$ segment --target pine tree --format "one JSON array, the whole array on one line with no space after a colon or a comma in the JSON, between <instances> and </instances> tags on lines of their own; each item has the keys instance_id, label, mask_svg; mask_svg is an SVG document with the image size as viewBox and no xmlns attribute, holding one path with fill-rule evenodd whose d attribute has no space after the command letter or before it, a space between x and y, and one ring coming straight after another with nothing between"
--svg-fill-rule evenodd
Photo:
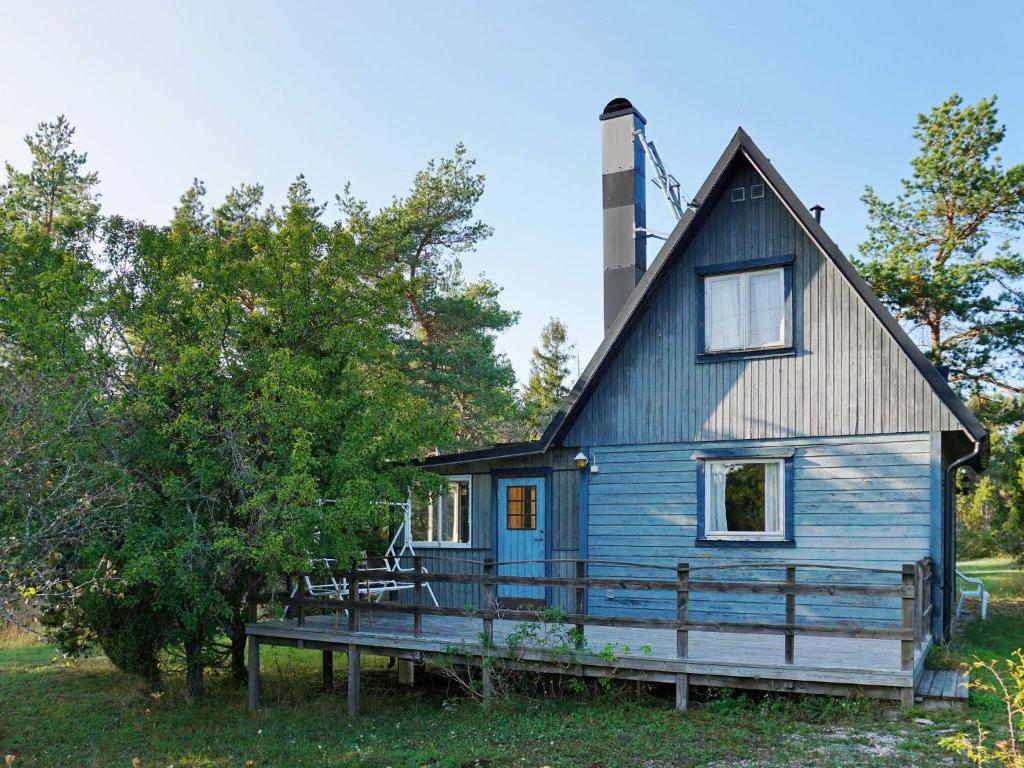
<instances>
[{"instance_id":1,"label":"pine tree","mask_svg":"<svg viewBox=\"0 0 1024 768\"><path fill-rule=\"evenodd\" d=\"M893 202L883 200L869 185L862 198L869 211L869 238L862 246L858 267L884 303L908 328L927 334L932 362L949 367L950 379L976 396L995 391L1018 394L1023 393L1020 349L1024 344L1024 258L1013 250L1013 237L1024 225L1024 163L1004 168L998 151L1007 131L997 121L996 96L967 105L955 94L927 114L919 116L913 133L921 148L912 162L912 176L902 181L902 191Z\"/></svg>"},{"instance_id":2,"label":"pine tree","mask_svg":"<svg viewBox=\"0 0 1024 768\"><path fill-rule=\"evenodd\" d=\"M524 418L530 435L536 439L542 434L569 392L568 381L570 374L569 363L574 345L569 344L567 328L558 318L551 318L542 330L540 346L533 349L528 383L523 395Z\"/></svg>"}]
</instances>

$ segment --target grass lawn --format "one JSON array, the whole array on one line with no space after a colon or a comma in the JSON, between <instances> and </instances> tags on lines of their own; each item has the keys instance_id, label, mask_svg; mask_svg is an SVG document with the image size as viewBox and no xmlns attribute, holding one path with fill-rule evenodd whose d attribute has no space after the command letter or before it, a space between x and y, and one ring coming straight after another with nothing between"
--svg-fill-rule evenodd
<instances>
[{"instance_id":1,"label":"grass lawn","mask_svg":"<svg viewBox=\"0 0 1024 768\"><path fill-rule=\"evenodd\" d=\"M77 661L70 666L54 663L52 649L11 638L0 642L0 753L17 755L15 766L129 766L136 756L143 766L245 766L345 766L624 766L871 766L954 765L936 742L974 716L998 731L1001 714L998 703L981 695L969 712L923 713L933 724L915 723L921 714L867 701L814 697L750 696L717 692L683 712L673 711L671 689L623 687L561 700L523 700L500 704L485 712L472 702L453 700L443 679L421 676L414 689L401 689L381 658L364 661L363 717L355 724L345 717L344 658L337 658L338 691L328 694L320 691L318 652L264 648L263 711L248 712L243 689L218 674L208 677L208 698L191 708L183 702L181 673L168 671L163 692L157 699L138 682L114 670L101 656ZM1024 575L1005 561L978 561L965 568L986 578L994 595L991 621L969 625L952 651L961 659L1003 657L1024 642Z\"/></svg>"}]
</instances>

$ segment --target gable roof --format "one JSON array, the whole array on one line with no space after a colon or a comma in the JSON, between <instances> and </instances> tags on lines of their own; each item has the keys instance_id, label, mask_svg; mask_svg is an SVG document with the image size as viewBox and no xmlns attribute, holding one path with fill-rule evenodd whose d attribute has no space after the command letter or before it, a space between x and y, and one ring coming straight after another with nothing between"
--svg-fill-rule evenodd
<instances>
[{"instance_id":1,"label":"gable roof","mask_svg":"<svg viewBox=\"0 0 1024 768\"><path fill-rule=\"evenodd\" d=\"M745 158L773 191L817 247L827 255L922 375L943 404L948 408L974 440L983 440L988 432L951 388L945 378L928 359L884 306L853 266L745 131L739 127L733 137L661 249L651 268L647 270L625 304L584 371L539 441L539 450L546 450L563 439L599 382L605 370L667 275L671 265L675 263L704 220L711 206L705 204L716 199L726 179L727 172L736 159Z\"/></svg>"}]
</instances>

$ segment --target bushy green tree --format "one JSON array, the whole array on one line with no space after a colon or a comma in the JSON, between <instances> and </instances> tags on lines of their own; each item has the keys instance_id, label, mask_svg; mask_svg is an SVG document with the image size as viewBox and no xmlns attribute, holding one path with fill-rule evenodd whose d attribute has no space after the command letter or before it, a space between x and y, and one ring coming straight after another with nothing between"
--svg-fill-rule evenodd
<instances>
[{"instance_id":1,"label":"bushy green tree","mask_svg":"<svg viewBox=\"0 0 1024 768\"><path fill-rule=\"evenodd\" d=\"M131 521L117 555L126 584L152 592L155 606L172 616L171 641L185 648L189 696L201 693L202 668L220 655L219 637L227 636L236 673L243 673L244 595L252 581L306 568L311 555L346 557L357 553L362 536L388 522L381 499L401 497L415 475L407 460L448 437L444 422L432 417L428 402L409 391L400 354L388 337L403 315L403 286L386 253L356 242L344 222L331 224L300 177L280 211L265 207L260 187L241 187L211 212L204 206L204 188L197 183L185 194L170 226L155 228L118 221L112 230L109 258L116 271L116 324L125 342L123 408L133 428L123 446L134 482L144 493L144 511Z\"/></svg>"},{"instance_id":2,"label":"bushy green tree","mask_svg":"<svg viewBox=\"0 0 1024 768\"><path fill-rule=\"evenodd\" d=\"M119 667L154 679L162 651L184 656L188 697L201 694L204 666L231 658L235 674L243 673L245 598L249 587L307 567L311 556L350 557L393 521L382 499L404 498L408 487L437 484L408 461L431 450L482 435L507 405L510 368L494 351L494 333L515 319L500 307L494 284L462 280L457 258L489 231L472 216L483 185L463 151L419 174L410 197L374 214L349 195L342 200L342 219L332 222L300 176L279 209L266 204L260 187L242 186L211 208L199 182L190 187L166 227L99 215L94 176L71 146L72 128L62 119L30 138L34 166L25 174L10 169L0 200L0 472L0 589L7 605L34 598L53 636L72 650L96 641Z\"/></svg>"},{"instance_id":3,"label":"bushy green tree","mask_svg":"<svg viewBox=\"0 0 1024 768\"><path fill-rule=\"evenodd\" d=\"M539 438L569 393L570 362L572 355L572 346L569 342L567 328L558 318L551 318L542 329L540 345L532 350L529 379L523 394L523 410L528 432L532 438Z\"/></svg>"},{"instance_id":4,"label":"bushy green tree","mask_svg":"<svg viewBox=\"0 0 1024 768\"><path fill-rule=\"evenodd\" d=\"M920 146L909 178L903 180L901 193L892 201L883 200L870 185L863 196L869 215L869 238L862 246L858 267L879 296L903 324L926 333L932 361L949 367L951 381L979 397L993 391L1019 394L1023 391L1021 350L1024 346L1024 304L1021 281L1024 272L1024 259L1014 249L1014 236L1024 224L1024 163L1004 167L998 152L1007 130L999 124L995 96L967 106L956 94L918 119L913 133Z\"/></svg>"}]
</instances>

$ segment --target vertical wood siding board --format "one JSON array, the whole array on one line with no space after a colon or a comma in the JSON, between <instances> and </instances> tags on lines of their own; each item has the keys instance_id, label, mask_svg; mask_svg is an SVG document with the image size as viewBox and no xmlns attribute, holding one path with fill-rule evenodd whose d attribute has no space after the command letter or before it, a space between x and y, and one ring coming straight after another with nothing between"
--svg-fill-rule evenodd
<instances>
[{"instance_id":1,"label":"vertical wood siding board","mask_svg":"<svg viewBox=\"0 0 1024 768\"><path fill-rule=\"evenodd\" d=\"M857 334L857 308L860 302L853 296L853 289L845 280L843 285L844 301L844 329L846 356L844 366L847 382L846 392L847 398L844 409L846 416L845 432L851 434L858 434L856 417L857 403L857 384L862 371L858 365L859 349L862 345L862 340Z\"/></svg>"},{"instance_id":2,"label":"vertical wood siding board","mask_svg":"<svg viewBox=\"0 0 1024 768\"><path fill-rule=\"evenodd\" d=\"M884 335L884 329L880 329L880 343L879 356L881 363L880 395L879 399L881 408L879 433L890 432L890 413L892 409L891 394L891 371L887 340Z\"/></svg>"},{"instance_id":3,"label":"vertical wood siding board","mask_svg":"<svg viewBox=\"0 0 1024 768\"><path fill-rule=\"evenodd\" d=\"M671 330L671 321L678 310L673 300L673 294L671 280L666 280L663 289L663 301L666 307L659 318L660 336L656 351L660 350L661 354L655 355L659 362L660 375L664 383L655 390L658 407L661 415L657 433L658 439L664 442L670 440L669 431L669 423L672 418L667 406L667 393L678 385L676 379L677 373L672 364L672 353L674 348L673 337Z\"/></svg>"},{"instance_id":4,"label":"vertical wood siding board","mask_svg":"<svg viewBox=\"0 0 1024 768\"><path fill-rule=\"evenodd\" d=\"M910 393L911 381L909 374L910 364L898 350L899 357L900 383L900 424L901 432L905 432L910 430L912 421L912 405Z\"/></svg>"},{"instance_id":5,"label":"vertical wood siding board","mask_svg":"<svg viewBox=\"0 0 1024 768\"><path fill-rule=\"evenodd\" d=\"M819 309L822 325L821 376L823 385L821 390L824 409L820 434L834 434L832 427L832 409L833 405L831 395L832 388L829 382L832 370L832 364L834 345L832 337L834 326L827 314L826 310L831 299L830 293L831 283L831 267L827 260L823 260L821 294L819 298Z\"/></svg>"},{"instance_id":6,"label":"vertical wood siding board","mask_svg":"<svg viewBox=\"0 0 1024 768\"><path fill-rule=\"evenodd\" d=\"M829 262L828 276L829 282L829 296L827 306L831 309L828 313L830 322L831 334L829 377L834 384L828 388L830 396L830 419L829 434L842 434L841 421L841 410L845 403L841 401L840 396L841 383L840 379L841 341L841 324L835 312L837 307L841 306L840 283L835 267Z\"/></svg>"},{"instance_id":7,"label":"vertical wood siding board","mask_svg":"<svg viewBox=\"0 0 1024 768\"><path fill-rule=\"evenodd\" d=\"M849 350L847 346L848 327L847 323L848 317L847 294L845 282L840 279L838 273L833 270L834 285L833 298L836 302L833 312L833 324L836 330L836 353L835 357L836 395L834 434L846 434L850 432L848 428L849 402Z\"/></svg>"},{"instance_id":8,"label":"vertical wood siding board","mask_svg":"<svg viewBox=\"0 0 1024 768\"><path fill-rule=\"evenodd\" d=\"M853 399L852 434L858 434L864 431L862 416L863 405L866 401L864 386L866 372L865 367L865 347L868 342L864 332L864 304L855 295L852 300L851 309L855 316L855 327L856 331L853 335L856 364L854 370L855 391L856 395Z\"/></svg>"},{"instance_id":9,"label":"vertical wood siding board","mask_svg":"<svg viewBox=\"0 0 1024 768\"><path fill-rule=\"evenodd\" d=\"M824 293L827 286L825 266L817 255L818 268L815 278L814 301L815 347L813 365L814 386L812 390L815 394L815 410L816 422L810 433L818 435L826 435L827 403L825 389L825 372L827 365L827 345L826 332L827 328L822 310L824 303Z\"/></svg>"},{"instance_id":10,"label":"vertical wood siding board","mask_svg":"<svg viewBox=\"0 0 1024 768\"><path fill-rule=\"evenodd\" d=\"M876 330L878 324L873 314L865 308L865 335L868 340L868 347L867 351L869 372L865 387L866 397L868 401L865 420L867 433L874 433L879 431L878 422L878 388L877 384L879 380L878 337Z\"/></svg>"},{"instance_id":11,"label":"vertical wood siding board","mask_svg":"<svg viewBox=\"0 0 1024 768\"><path fill-rule=\"evenodd\" d=\"M897 408L898 420L898 427L900 432L908 431L909 421L907 417L908 413L909 405L907 393L907 366L904 361L903 356L899 354L895 344L891 344L894 354L897 355L898 377L898 404Z\"/></svg>"},{"instance_id":12,"label":"vertical wood siding board","mask_svg":"<svg viewBox=\"0 0 1024 768\"><path fill-rule=\"evenodd\" d=\"M678 366L680 386L678 390L672 389L669 393L669 407L672 414L674 431L672 437L674 441L687 440L685 411L681 404L689 401L694 397L689 373L693 367L689 361L690 350L687 340L687 332L694 327L691 323L690 310L683 291L683 285L680 279L681 271L677 264L671 276L675 300L680 312L675 317L674 360Z\"/></svg>"}]
</instances>

